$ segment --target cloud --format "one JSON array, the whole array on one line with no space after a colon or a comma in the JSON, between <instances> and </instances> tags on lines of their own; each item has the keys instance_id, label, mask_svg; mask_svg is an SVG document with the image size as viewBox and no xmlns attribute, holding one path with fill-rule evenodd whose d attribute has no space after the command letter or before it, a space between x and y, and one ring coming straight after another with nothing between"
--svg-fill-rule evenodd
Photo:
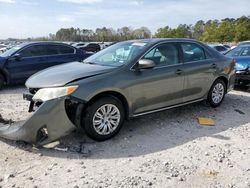
<instances>
[{"instance_id":1,"label":"cloud","mask_svg":"<svg viewBox=\"0 0 250 188\"><path fill-rule=\"evenodd\" d=\"M64 15L60 17L59 16L58 21L65 23L71 23L75 21L75 19L71 16Z\"/></svg>"},{"instance_id":2,"label":"cloud","mask_svg":"<svg viewBox=\"0 0 250 188\"><path fill-rule=\"evenodd\" d=\"M236 12L233 4L234 0L220 0L222 1L213 0L205 2L202 0L192 0L186 1L182 0L176 1L172 0L168 1L142 1L138 0L124 1L114 1L109 0L109 3L99 6L87 7L79 6L78 9L70 14L75 17L76 23L82 27L94 29L97 27L103 27L103 26L116 28L124 26L130 26L134 28L142 26L148 26L154 33L159 27L163 27L167 25L171 27L175 27L179 24L195 24L198 20L221 19L228 17L236 18L244 15L249 16L249 10L250 0L242 0L241 5ZM136 6L129 6L127 5L135 1L142 2L142 5ZM79 21L77 20L85 20L84 25ZM138 3L133 3L134 5L138 5Z\"/></svg>"},{"instance_id":3,"label":"cloud","mask_svg":"<svg viewBox=\"0 0 250 188\"><path fill-rule=\"evenodd\" d=\"M13 0L0 0L0 3L15 3L15 1Z\"/></svg>"},{"instance_id":4,"label":"cloud","mask_svg":"<svg viewBox=\"0 0 250 188\"><path fill-rule=\"evenodd\" d=\"M144 2L141 0L132 0L134 1L130 1L129 4L132 5L138 6L143 4Z\"/></svg>"},{"instance_id":5,"label":"cloud","mask_svg":"<svg viewBox=\"0 0 250 188\"><path fill-rule=\"evenodd\" d=\"M249 13L250 0L241 0L240 4L235 12L235 0L212 0L208 1L200 0L159 0L155 1L147 0L128 0L124 1L110 0L71 0L35 1L39 2L39 6L28 6L23 4L22 2L36 2L33 0L0 0L0 2L13 1L17 2L12 7L11 11L2 4L0 6L0 17L1 23L0 38L17 37L44 36L48 35L50 33L54 33L61 28L72 27L86 28L95 30L98 27L112 27L115 29L125 26L130 26L133 28L137 28L143 26L149 27L153 33L160 27L163 27L167 25L171 27L175 27L179 24L195 24L195 22L199 20L220 19L228 17L231 18L237 18L244 15L248 17ZM67 3L54 3L59 2L69 2Z\"/></svg>"},{"instance_id":6,"label":"cloud","mask_svg":"<svg viewBox=\"0 0 250 188\"><path fill-rule=\"evenodd\" d=\"M79 4L90 4L99 3L103 1L104 0L56 0L59 2L65 2Z\"/></svg>"}]
</instances>

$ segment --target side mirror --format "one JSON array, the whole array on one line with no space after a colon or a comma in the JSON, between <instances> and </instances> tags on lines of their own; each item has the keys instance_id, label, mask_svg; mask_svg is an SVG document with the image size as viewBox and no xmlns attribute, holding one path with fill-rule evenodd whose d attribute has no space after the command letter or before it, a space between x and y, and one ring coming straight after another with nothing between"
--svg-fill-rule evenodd
<instances>
[{"instance_id":1,"label":"side mirror","mask_svg":"<svg viewBox=\"0 0 250 188\"><path fill-rule=\"evenodd\" d=\"M13 60L20 61L21 59L21 55L19 54L15 54L10 58Z\"/></svg>"},{"instance_id":2,"label":"side mirror","mask_svg":"<svg viewBox=\"0 0 250 188\"><path fill-rule=\"evenodd\" d=\"M140 60L139 60L138 64L137 69L148 69L152 68L156 66L155 62L149 59L142 59Z\"/></svg>"}]
</instances>

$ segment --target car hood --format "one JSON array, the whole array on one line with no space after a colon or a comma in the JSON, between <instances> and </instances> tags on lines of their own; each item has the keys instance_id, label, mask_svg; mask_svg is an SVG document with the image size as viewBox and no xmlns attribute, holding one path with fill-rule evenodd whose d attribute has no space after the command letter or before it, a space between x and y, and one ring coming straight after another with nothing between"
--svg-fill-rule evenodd
<instances>
[{"instance_id":1,"label":"car hood","mask_svg":"<svg viewBox=\"0 0 250 188\"><path fill-rule=\"evenodd\" d=\"M7 58L0 55L0 63L5 62L5 61Z\"/></svg>"},{"instance_id":2,"label":"car hood","mask_svg":"<svg viewBox=\"0 0 250 188\"><path fill-rule=\"evenodd\" d=\"M115 67L104 66L93 64L88 64L77 62L71 62L73 63L69 63L49 68L39 72L30 77L26 82L26 87L31 88L41 88L56 87L63 86L75 80L83 79L88 77L92 77L93 76L98 75L112 71Z\"/></svg>"},{"instance_id":3,"label":"car hood","mask_svg":"<svg viewBox=\"0 0 250 188\"><path fill-rule=\"evenodd\" d=\"M246 68L250 67L250 57L237 57L239 58L235 58L236 62L236 70L238 71L248 69Z\"/></svg>"}]
</instances>

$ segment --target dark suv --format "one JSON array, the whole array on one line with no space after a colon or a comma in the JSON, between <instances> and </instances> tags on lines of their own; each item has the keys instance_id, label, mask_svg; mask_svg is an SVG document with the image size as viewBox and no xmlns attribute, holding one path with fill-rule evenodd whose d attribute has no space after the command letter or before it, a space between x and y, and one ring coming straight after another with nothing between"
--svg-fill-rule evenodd
<instances>
[{"instance_id":1,"label":"dark suv","mask_svg":"<svg viewBox=\"0 0 250 188\"><path fill-rule=\"evenodd\" d=\"M54 42L33 42L31 43L27 43L16 46L11 49L0 55L0 88L5 84L9 84L24 83L30 76L39 71L52 66L70 62L75 61L81 61L91 55L71 46L66 44Z\"/></svg>"},{"instance_id":2,"label":"dark suv","mask_svg":"<svg viewBox=\"0 0 250 188\"><path fill-rule=\"evenodd\" d=\"M98 44L94 43L90 43L88 44L87 44L84 46L78 48L84 51L91 52L97 52L101 50L101 46Z\"/></svg>"}]
</instances>

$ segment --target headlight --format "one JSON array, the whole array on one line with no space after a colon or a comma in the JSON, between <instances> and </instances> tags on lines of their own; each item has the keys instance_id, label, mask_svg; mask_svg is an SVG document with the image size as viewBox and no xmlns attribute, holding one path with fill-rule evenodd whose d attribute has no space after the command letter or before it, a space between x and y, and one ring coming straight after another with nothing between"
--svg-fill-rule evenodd
<instances>
[{"instance_id":1,"label":"headlight","mask_svg":"<svg viewBox=\"0 0 250 188\"><path fill-rule=\"evenodd\" d=\"M78 87L79 86L67 86L69 87L64 87L50 88L46 88L38 90L36 94L34 95L32 99L35 101L46 101L61 97L69 95L73 93Z\"/></svg>"}]
</instances>

